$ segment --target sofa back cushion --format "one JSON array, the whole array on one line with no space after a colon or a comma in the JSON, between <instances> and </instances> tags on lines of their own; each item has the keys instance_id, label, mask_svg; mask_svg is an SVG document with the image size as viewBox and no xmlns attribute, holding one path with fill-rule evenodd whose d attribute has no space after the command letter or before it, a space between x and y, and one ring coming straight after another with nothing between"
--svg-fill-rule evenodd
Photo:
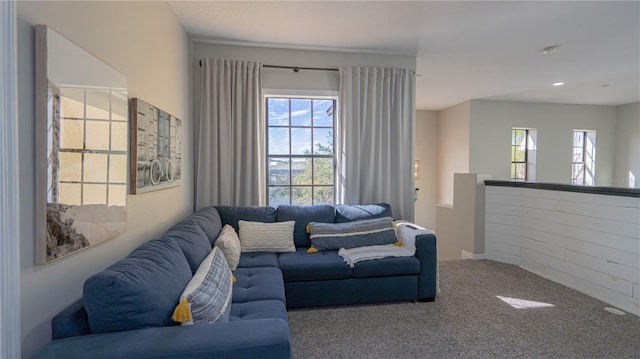
<instances>
[{"instance_id":1,"label":"sofa back cushion","mask_svg":"<svg viewBox=\"0 0 640 359\"><path fill-rule=\"evenodd\" d=\"M200 226L206 234L210 242L210 249L212 248L215 241L222 229L223 225L219 214L215 207L209 206L210 207L205 207L199 210L190 216L188 217Z\"/></svg>"},{"instance_id":2,"label":"sofa back cushion","mask_svg":"<svg viewBox=\"0 0 640 359\"><path fill-rule=\"evenodd\" d=\"M163 236L163 238L169 238L175 241L182 250L184 255L188 262L192 273L195 273L199 265L206 257L212 249L208 237L200 225L190 218L188 218L170 228Z\"/></svg>"},{"instance_id":3,"label":"sofa back cushion","mask_svg":"<svg viewBox=\"0 0 640 359\"><path fill-rule=\"evenodd\" d=\"M340 223L349 222L357 220L361 220L386 217L392 217L391 205L385 203L379 203L375 204L368 204L354 205L340 204L336 205L336 223Z\"/></svg>"},{"instance_id":4,"label":"sofa back cushion","mask_svg":"<svg viewBox=\"0 0 640 359\"><path fill-rule=\"evenodd\" d=\"M182 292L192 276L190 267L179 245L172 238L161 238L144 243L125 258L106 269L88 278L84 285L83 301L87 314L90 329L92 333L113 332L160 326L175 325L171 318Z\"/></svg>"},{"instance_id":5,"label":"sofa back cushion","mask_svg":"<svg viewBox=\"0 0 640 359\"><path fill-rule=\"evenodd\" d=\"M262 207L246 207L224 206L215 206L215 208L218 212L222 222L222 225L229 224L239 233L238 220L272 223L276 221L276 208L264 206Z\"/></svg>"},{"instance_id":6,"label":"sofa back cushion","mask_svg":"<svg viewBox=\"0 0 640 359\"><path fill-rule=\"evenodd\" d=\"M306 229L309 222L335 223L335 208L330 205L300 206L281 205L277 209L276 222L295 221L294 232L294 242L296 247L310 247L311 243Z\"/></svg>"}]
</instances>

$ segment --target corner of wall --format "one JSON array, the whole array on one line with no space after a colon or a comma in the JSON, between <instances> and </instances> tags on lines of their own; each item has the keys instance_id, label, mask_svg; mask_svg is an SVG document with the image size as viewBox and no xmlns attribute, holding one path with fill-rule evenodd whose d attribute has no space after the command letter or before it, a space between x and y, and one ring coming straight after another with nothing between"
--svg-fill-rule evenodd
<instances>
[{"instance_id":1,"label":"corner of wall","mask_svg":"<svg viewBox=\"0 0 640 359\"><path fill-rule=\"evenodd\" d=\"M21 208L20 213L20 276L22 357L30 357L51 339L51 320L54 315L81 297L83 284L86 278L119 260L141 243L160 235L174 223L193 211L192 149L188 148L193 136L189 72L191 59L188 36L168 4L157 2L18 2L18 58L22 59L18 66L19 138L20 154L19 171ZM37 266L34 262L34 224L36 220L33 206L35 194L34 173L35 156L33 150L35 138L34 119L34 75L33 24L45 24L127 76L129 97L139 97L183 120L185 140L182 186L127 197L127 230L124 234L50 264Z\"/></svg>"}]
</instances>

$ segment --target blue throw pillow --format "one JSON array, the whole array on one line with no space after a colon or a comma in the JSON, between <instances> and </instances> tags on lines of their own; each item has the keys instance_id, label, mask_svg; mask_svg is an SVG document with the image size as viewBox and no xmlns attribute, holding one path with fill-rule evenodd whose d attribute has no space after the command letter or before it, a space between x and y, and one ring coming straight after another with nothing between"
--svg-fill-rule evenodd
<instances>
[{"instance_id":1,"label":"blue throw pillow","mask_svg":"<svg viewBox=\"0 0 640 359\"><path fill-rule=\"evenodd\" d=\"M397 241L395 231L391 217L379 218L334 224L313 222L309 223L310 231L311 247L320 250L337 250L341 248L347 249L364 246L392 244Z\"/></svg>"},{"instance_id":2,"label":"blue throw pillow","mask_svg":"<svg viewBox=\"0 0 640 359\"><path fill-rule=\"evenodd\" d=\"M341 223L359 220L387 217L392 217L391 205L385 203L379 203L375 204L362 204L358 205L340 204L336 205L336 223Z\"/></svg>"}]
</instances>

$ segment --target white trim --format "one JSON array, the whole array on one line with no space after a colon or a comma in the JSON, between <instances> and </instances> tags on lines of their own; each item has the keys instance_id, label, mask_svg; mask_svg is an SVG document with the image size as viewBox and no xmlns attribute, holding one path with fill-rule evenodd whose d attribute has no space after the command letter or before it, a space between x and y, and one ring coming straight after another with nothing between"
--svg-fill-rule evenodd
<instances>
[{"instance_id":1,"label":"white trim","mask_svg":"<svg viewBox=\"0 0 640 359\"><path fill-rule=\"evenodd\" d=\"M476 254L468 252L464 250L462 250L461 253L461 258L464 259L481 260L486 259L486 257L484 253L482 253Z\"/></svg>"},{"instance_id":2,"label":"white trim","mask_svg":"<svg viewBox=\"0 0 640 359\"><path fill-rule=\"evenodd\" d=\"M19 358L21 353L20 307L19 226L18 144L17 63L17 42L16 1L3 1L0 9L2 49L0 51L0 132L0 214L0 281L0 358Z\"/></svg>"}]
</instances>

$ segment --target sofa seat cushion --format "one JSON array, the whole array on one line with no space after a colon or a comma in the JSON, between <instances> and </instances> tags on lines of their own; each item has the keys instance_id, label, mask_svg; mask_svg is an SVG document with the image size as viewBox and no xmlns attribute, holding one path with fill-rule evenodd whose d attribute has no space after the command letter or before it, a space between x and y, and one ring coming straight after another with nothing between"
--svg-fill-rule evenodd
<instances>
[{"instance_id":1,"label":"sofa seat cushion","mask_svg":"<svg viewBox=\"0 0 640 359\"><path fill-rule=\"evenodd\" d=\"M239 262L237 268L269 267L278 267L278 254L270 252L246 252L241 254Z\"/></svg>"},{"instance_id":2,"label":"sofa seat cushion","mask_svg":"<svg viewBox=\"0 0 640 359\"><path fill-rule=\"evenodd\" d=\"M125 258L101 272L93 275L85 281L83 293L83 303L86 310L91 333L98 333L131 330L151 327L176 325L171 316L185 287L192 277L191 269L180 247L170 238L163 238L144 243Z\"/></svg>"},{"instance_id":3,"label":"sofa seat cushion","mask_svg":"<svg viewBox=\"0 0 640 359\"><path fill-rule=\"evenodd\" d=\"M357 262L352 270L352 277L357 278L376 277L419 274L420 268L420 262L416 257L413 256L409 257L392 257L373 260Z\"/></svg>"},{"instance_id":4,"label":"sofa seat cushion","mask_svg":"<svg viewBox=\"0 0 640 359\"><path fill-rule=\"evenodd\" d=\"M273 318L282 319L288 323L288 318L285 303L278 300L261 300L257 301L242 303L233 303L231 309L230 321ZM267 330L270 328L265 328L263 329Z\"/></svg>"},{"instance_id":5,"label":"sofa seat cushion","mask_svg":"<svg viewBox=\"0 0 640 359\"><path fill-rule=\"evenodd\" d=\"M299 248L294 252L280 254L278 258L285 282L294 281L308 281L332 279L342 279L351 277L351 268L344 262L343 258L339 256L337 251L324 251L312 254L307 254L307 248Z\"/></svg>"},{"instance_id":6,"label":"sofa seat cushion","mask_svg":"<svg viewBox=\"0 0 640 359\"><path fill-rule=\"evenodd\" d=\"M255 268L238 268L234 273L236 280L233 286L233 290L232 303L240 303L263 300L279 300L285 303L285 296L284 283L281 271L275 267L257 267Z\"/></svg>"}]
</instances>

